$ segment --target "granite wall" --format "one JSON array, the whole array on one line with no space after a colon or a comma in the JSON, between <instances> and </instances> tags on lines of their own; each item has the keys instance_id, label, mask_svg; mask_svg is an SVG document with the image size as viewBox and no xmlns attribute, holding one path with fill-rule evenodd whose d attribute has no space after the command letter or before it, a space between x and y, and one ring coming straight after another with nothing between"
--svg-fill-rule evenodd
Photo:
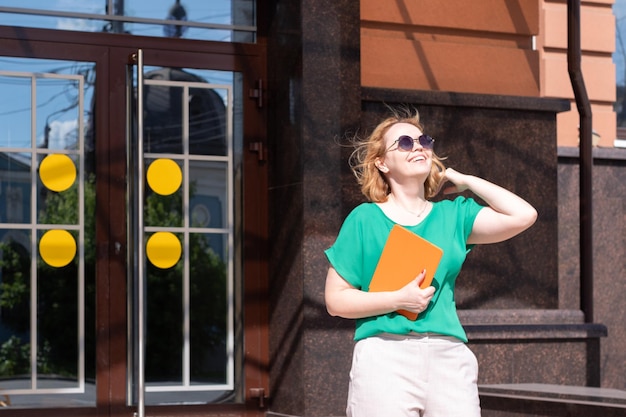
<instances>
[{"instance_id":1,"label":"granite wall","mask_svg":"<svg viewBox=\"0 0 626 417\"><path fill-rule=\"evenodd\" d=\"M606 325L608 337L602 340L600 358L601 386L617 389L626 390L626 350L624 346L626 342L626 304L623 299L626 292L626 150L611 148L594 148L593 183L593 239L594 321ZM578 214L579 164L577 148L558 148L559 213L559 308L564 309L578 308L579 300L579 218Z\"/></svg>"},{"instance_id":2,"label":"granite wall","mask_svg":"<svg viewBox=\"0 0 626 417\"><path fill-rule=\"evenodd\" d=\"M307 416L342 415L344 407L352 325L349 321L333 320L326 312L323 300L323 291L327 262L322 250L330 246L342 220L341 178L345 163L337 139L341 134L358 129L360 109L359 3L352 0L273 1L269 15L270 34L268 48L268 90L271 236L270 291L270 410L288 415Z\"/></svg>"},{"instance_id":3,"label":"granite wall","mask_svg":"<svg viewBox=\"0 0 626 417\"><path fill-rule=\"evenodd\" d=\"M273 1L268 14L268 106L269 124L271 282L269 415L306 416L344 416L354 322L328 316L323 301L324 281L328 265L322 251L332 244L345 216L362 198L346 162L350 150L343 145L352 134L365 134L386 113L385 105L410 104L421 112L426 132L437 139L436 151L450 167L494 181L528 199L539 211L539 221L529 230L508 242L477 247L469 257L458 283L457 298L462 319L481 367L481 383L493 384L531 382L597 385L611 374L611 382L620 383L623 373L623 354L614 354L619 342L611 342L611 352L600 346L607 329L600 324L585 323L575 295L577 274L575 240L577 197L574 160L560 167L556 147L556 114L568 108L566 101L534 98L432 92L361 89L359 57L359 4L351 0L303 0L291 2ZM623 276L624 256L614 260L620 267L597 264L605 276L598 281L608 285ZM615 245L610 254L621 254L623 243L609 217L601 223L613 237L602 246ZM613 219L624 222L623 200L614 195L607 206ZM603 311L617 310L611 320L624 322L623 307L609 303ZM618 293L607 289L604 301L617 302Z\"/></svg>"}]
</instances>

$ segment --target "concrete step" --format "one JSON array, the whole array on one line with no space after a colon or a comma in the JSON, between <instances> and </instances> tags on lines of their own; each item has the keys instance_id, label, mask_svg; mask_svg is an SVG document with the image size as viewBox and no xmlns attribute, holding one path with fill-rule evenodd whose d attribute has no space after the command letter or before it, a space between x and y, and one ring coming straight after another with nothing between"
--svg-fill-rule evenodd
<instances>
[{"instance_id":1,"label":"concrete step","mask_svg":"<svg viewBox=\"0 0 626 417\"><path fill-rule=\"evenodd\" d=\"M521 383L519 384L503 384L479 385L479 391L483 417L583 417L595 416L610 417L626 417L626 391L608 388L575 386L535 383Z\"/></svg>"}]
</instances>

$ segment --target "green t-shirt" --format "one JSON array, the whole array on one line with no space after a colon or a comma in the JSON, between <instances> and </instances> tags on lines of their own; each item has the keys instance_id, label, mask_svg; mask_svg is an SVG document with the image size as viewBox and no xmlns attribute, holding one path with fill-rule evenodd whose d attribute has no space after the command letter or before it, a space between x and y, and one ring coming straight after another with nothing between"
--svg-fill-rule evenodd
<instances>
[{"instance_id":1,"label":"green t-shirt","mask_svg":"<svg viewBox=\"0 0 626 417\"><path fill-rule=\"evenodd\" d=\"M405 227L443 249L443 256L434 277L432 284L435 288L435 293L426 311L420 313L414 322L395 312L379 316L357 319L356 324L355 341L381 333L407 334L412 331L419 333L434 333L453 336L467 343L467 336L458 318L454 297L455 282L466 256L473 246L466 244L477 215L482 208L474 199L459 196L453 200L445 200L434 203L431 211L418 225ZM367 291L387 238L394 224L375 203L363 203L354 209L345 220L335 242L325 253L330 263L342 278L356 288ZM409 252L406 259L410 259Z\"/></svg>"}]
</instances>

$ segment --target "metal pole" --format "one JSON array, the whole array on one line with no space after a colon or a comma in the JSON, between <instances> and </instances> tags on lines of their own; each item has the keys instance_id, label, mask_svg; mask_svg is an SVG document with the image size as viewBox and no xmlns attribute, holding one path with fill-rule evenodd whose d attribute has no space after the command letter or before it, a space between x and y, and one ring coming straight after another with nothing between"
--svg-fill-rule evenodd
<instances>
[{"instance_id":1,"label":"metal pole","mask_svg":"<svg viewBox=\"0 0 626 417\"><path fill-rule=\"evenodd\" d=\"M137 160L136 170L137 176L137 196L136 200L137 206L137 266L137 311L138 315L137 326L137 343L138 355L137 366L138 390L137 417L145 417L145 348L144 344L145 338L145 272L144 219L143 215L144 211L143 203L144 189L144 148L143 133L144 129L143 122L143 98L144 94L143 89L144 80L143 73L143 52L140 48L137 52Z\"/></svg>"},{"instance_id":2,"label":"metal pole","mask_svg":"<svg viewBox=\"0 0 626 417\"><path fill-rule=\"evenodd\" d=\"M580 16L580 0L568 0L568 70L574 93L579 114L579 170L580 198L579 202L580 228L580 301L581 309L584 313L586 323L594 322L593 299L593 245L592 174L593 163L592 146L592 115L590 103L587 94L581 69Z\"/></svg>"},{"instance_id":3,"label":"metal pole","mask_svg":"<svg viewBox=\"0 0 626 417\"><path fill-rule=\"evenodd\" d=\"M113 6L111 10L111 14L115 16L124 16L124 0L109 0L113 2ZM115 20L111 24L113 33L124 33L125 29L124 28L124 22Z\"/></svg>"}]
</instances>

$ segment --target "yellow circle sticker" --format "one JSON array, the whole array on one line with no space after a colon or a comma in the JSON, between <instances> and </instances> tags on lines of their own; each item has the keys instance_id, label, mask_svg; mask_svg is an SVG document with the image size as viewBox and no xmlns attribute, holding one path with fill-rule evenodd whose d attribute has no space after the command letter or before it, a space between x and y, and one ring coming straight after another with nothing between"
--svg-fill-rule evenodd
<instances>
[{"instance_id":1,"label":"yellow circle sticker","mask_svg":"<svg viewBox=\"0 0 626 417\"><path fill-rule=\"evenodd\" d=\"M147 171L147 181L151 189L158 194L163 195L168 195L172 194L178 190L182 182L182 173L180 167L177 163L170 159L161 158L156 160L151 163Z\"/></svg>"},{"instance_id":2,"label":"yellow circle sticker","mask_svg":"<svg viewBox=\"0 0 626 417\"><path fill-rule=\"evenodd\" d=\"M66 155L62 154L49 154L41 162L39 168L39 174L43 184L50 190L58 192L65 191L73 185L76 178L76 168L73 161Z\"/></svg>"},{"instance_id":3,"label":"yellow circle sticker","mask_svg":"<svg viewBox=\"0 0 626 417\"><path fill-rule=\"evenodd\" d=\"M48 265L55 267L63 267L69 264L75 257L77 248L75 239L67 230L48 230L41 238L39 244L39 251L42 258Z\"/></svg>"},{"instance_id":4,"label":"yellow circle sticker","mask_svg":"<svg viewBox=\"0 0 626 417\"><path fill-rule=\"evenodd\" d=\"M167 232L156 232L148 239L146 249L147 257L152 264L158 268L165 269L173 267L179 260L182 253L182 249L180 241L173 233Z\"/></svg>"}]
</instances>

